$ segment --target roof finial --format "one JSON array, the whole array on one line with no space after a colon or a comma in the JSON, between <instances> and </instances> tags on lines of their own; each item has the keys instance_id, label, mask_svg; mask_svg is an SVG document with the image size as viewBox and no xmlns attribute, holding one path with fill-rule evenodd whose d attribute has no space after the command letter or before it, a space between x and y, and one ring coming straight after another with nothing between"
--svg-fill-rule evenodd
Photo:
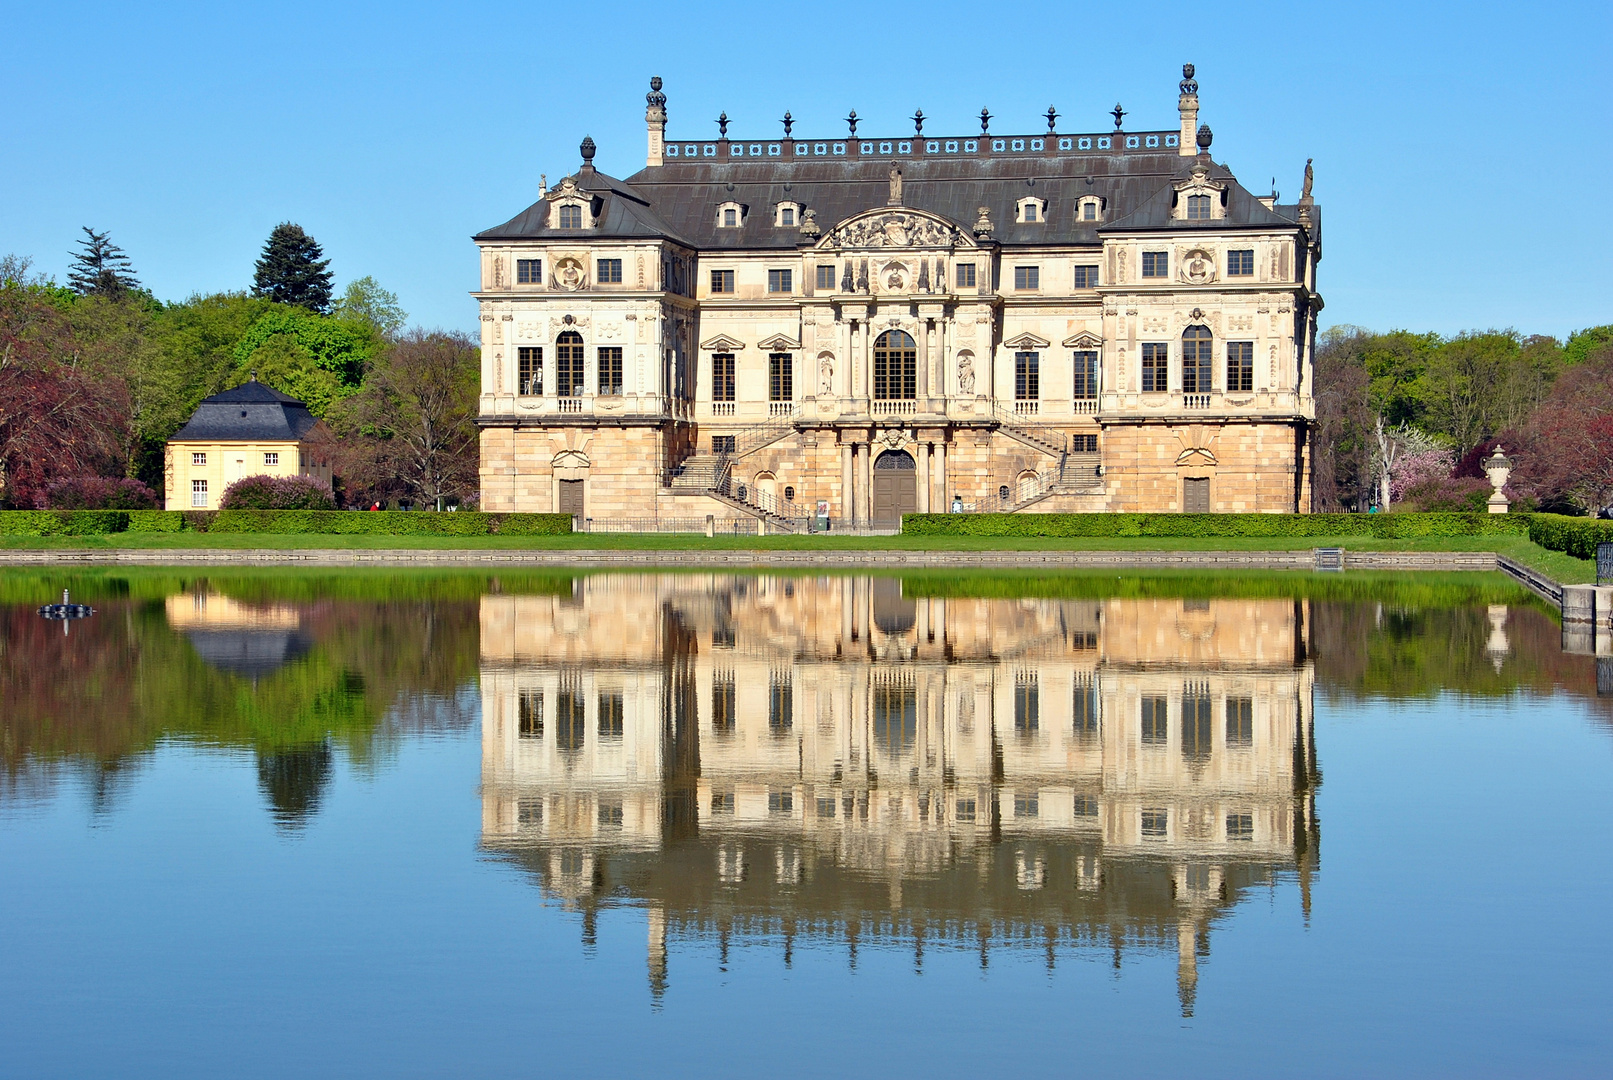
<instances>
[{"instance_id":1,"label":"roof finial","mask_svg":"<svg viewBox=\"0 0 1613 1080\"><path fill-rule=\"evenodd\" d=\"M585 136L580 146L580 151L583 161L584 168L592 168L592 161L596 152L596 146L591 136Z\"/></svg>"},{"instance_id":2,"label":"roof finial","mask_svg":"<svg viewBox=\"0 0 1613 1080\"><path fill-rule=\"evenodd\" d=\"M257 382L257 372L255 369L250 372L250 382Z\"/></svg>"},{"instance_id":3,"label":"roof finial","mask_svg":"<svg viewBox=\"0 0 1613 1080\"><path fill-rule=\"evenodd\" d=\"M1191 94L1196 95L1198 91L1198 85L1195 80L1195 67L1191 62L1183 65L1183 77L1179 87L1180 93L1184 95Z\"/></svg>"},{"instance_id":4,"label":"roof finial","mask_svg":"<svg viewBox=\"0 0 1613 1080\"><path fill-rule=\"evenodd\" d=\"M648 105L657 108L664 108L666 101L666 95L661 92L663 84L662 80L658 75L650 79L651 92L646 95Z\"/></svg>"},{"instance_id":5,"label":"roof finial","mask_svg":"<svg viewBox=\"0 0 1613 1080\"><path fill-rule=\"evenodd\" d=\"M1053 105L1050 105L1045 115L1048 122L1048 131L1050 135L1055 132L1055 125L1058 115Z\"/></svg>"},{"instance_id":6,"label":"roof finial","mask_svg":"<svg viewBox=\"0 0 1613 1080\"><path fill-rule=\"evenodd\" d=\"M1115 120L1115 130L1118 131L1122 130L1122 122L1125 112L1120 103L1119 102L1111 112Z\"/></svg>"},{"instance_id":7,"label":"roof finial","mask_svg":"<svg viewBox=\"0 0 1613 1080\"><path fill-rule=\"evenodd\" d=\"M917 109L915 113L911 118L915 123L915 131L916 135L922 135L922 128L924 120L924 115L921 109Z\"/></svg>"},{"instance_id":8,"label":"roof finial","mask_svg":"<svg viewBox=\"0 0 1613 1080\"><path fill-rule=\"evenodd\" d=\"M987 108L983 107L980 113L981 127L982 134L989 134L989 122L992 117Z\"/></svg>"},{"instance_id":9,"label":"roof finial","mask_svg":"<svg viewBox=\"0 0 1613 1080\"><path fill-rule=\"evenodd\" d=\"M790 112L787 110L782 120L784 131L785 138L790 138L793 120Z\"/></svg>"},{"instance_id":10,"label":"roof finial","mask_svg":"<svg viewBox=\"0 0 1613 1080\"><path fill-rule=\"evenodd\" d=\"M858 120L855 109L851 109L846 120L849 125L851 135L855 137Z\"/></svg>"},{"instance_id":11,"label":"roof finial","mask_svg":"<svg viewBox=\"0 0 1613 1080\"><path fill-rule=\"evenodd\" d=\"M719 137L725 139L727 134L727 128L729 121L724 110L720 115L716 122L719 127Z\"/></svg>"},{"instance_id":12,"label":"roof finial","mask_svg":"<svg viewBox=\"0 0 1613 1080\"><path fill-rule=\"evenodd\" d=\"M1196 143L1201 153L1207 154L1212 143L1213 138L1213 134L1208 124L1199 126L1196 137Z\"/></svg>"}]
</instances>

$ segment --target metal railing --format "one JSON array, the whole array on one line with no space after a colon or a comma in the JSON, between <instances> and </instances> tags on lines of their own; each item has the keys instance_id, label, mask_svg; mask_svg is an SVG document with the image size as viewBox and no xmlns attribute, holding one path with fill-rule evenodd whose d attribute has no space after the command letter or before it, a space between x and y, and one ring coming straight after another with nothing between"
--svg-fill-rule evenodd
<instances>
[{"instance_id":1,"label":"metal railing","mask_svg":"<svg viewBox=\"0 0 1613 1080\"><path fill-rule=\"evenodd\" d=\"M999 428L1023 442L1054 456L1062 456L1065 451L1065 441L1063 433L1056 430L1045 430L1039 427L1029 427L1020 422L1020 417L997 402L992 401L992 416Z\"/></svg>"}]
</instances>

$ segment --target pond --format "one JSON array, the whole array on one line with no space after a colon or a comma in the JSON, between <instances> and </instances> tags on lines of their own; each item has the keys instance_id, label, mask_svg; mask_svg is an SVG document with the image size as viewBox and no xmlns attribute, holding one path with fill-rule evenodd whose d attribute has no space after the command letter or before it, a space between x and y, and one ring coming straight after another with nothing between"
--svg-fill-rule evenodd
<instances>
[{"instance_id":1,"label":"pond","mask_svg":"<svg viewBox=\"0 0 1613 1080\"><path fill-rule=\"evenodd\" d=\"M1605 1075L1613 1050L1605 1013L1613 940L1604 905L1613 891L1613 697L1598 697L1597 658L1565 653L1555 616L1502 578L1482 575L806 576L756 574L58 573L10 573L0 585L0 994L6 1076L995 1075L1013 1070L1196 1075ZM64 624L36 611L66 590L96 613Z\"/></svg>"}]
</instances>

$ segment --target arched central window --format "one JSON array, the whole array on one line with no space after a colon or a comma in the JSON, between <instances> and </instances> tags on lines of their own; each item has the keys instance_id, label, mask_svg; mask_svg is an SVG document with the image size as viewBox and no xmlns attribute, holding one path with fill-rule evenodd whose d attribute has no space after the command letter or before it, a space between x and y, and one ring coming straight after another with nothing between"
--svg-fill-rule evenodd
<instances>
[{"instance_id":1,"label":"arched central window","mask_svg":"<svg viewBox=\"0 0 1613 1080\"><path fill-rule=\"evenodd\" d=\"M568 331L559 335L556 341L556 393L562 397L582 396L584 385L584 351L582 336L574 331Z\"/></svg>"},{"instance_id":2,"label":"arched central window","mask_svg":"<svg viewBox=\"0 0 1613 1080\"><path fill-rule=\"evenodd\" d=\"M1182 393L1209 393L1212 388L1211 334L1207 328L1200 326L1191 326L1183 334Z\"/></svg>"},{"instance_id":3,"label":"arched central window","mask_svg":"<svg viewBox=\"0 0 1613 1080\"><path fill-rule=\"evenodd\" d=\"M874 400L910 400L916 398L916 343L910 335L900 330L888 330L875 340L873 394Z\"/></svg>"}]
</instances>

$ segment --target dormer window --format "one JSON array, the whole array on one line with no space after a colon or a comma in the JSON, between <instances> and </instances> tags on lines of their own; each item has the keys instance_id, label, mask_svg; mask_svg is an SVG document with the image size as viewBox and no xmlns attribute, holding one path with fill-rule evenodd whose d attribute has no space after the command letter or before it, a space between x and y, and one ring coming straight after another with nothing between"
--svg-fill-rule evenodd
<instances>
[{"instance_id":1,"label":"dormer window","mask_svg":"<svg viewBox=\"0 0 1613 1080\"><path fill-rule=\"evenodd\" d=\"M1082 197L1077 206L1077 220L1085 222L1097 222L1102 220L1104 204L1102 198L1097 196Z\"/></svg>"},{"instance_id":2,"label":"dormer window","mask_svg":"<svg viewBox=\"0 0 1613 1080\"><path fill-rule=\"evenodd\" d=\"M568 203L559 206L559 222L558 227L562 229L581 229L583 225L583 214L582 207L577 204Z\"/></svg>"},{"instance_id":3,"label":"dormer window","mask_svg":"<svg viewBox=\"0 0 1613 1080\"><path fill-rule=\"evenodd\" d=\"M776 220L775 224L779 227L795 227L799 224L800 216L800 208L798 204L785 202L778 205L776 212Z\"/></svg>"},{"instance_id":4,"label":"dormer window","mask_svg":"<svg viewBox=\"0 0 1613 1080\"><path fill-rule=\"evenodd\" d=\"M1172 207L1172 217L1181 220L1205 222L1224 218L1229 187L1225 182L1212 178L1207 167L1201 163L1197 163L1191 168L1189 177L1175 183Z\"/></svg>"},{"instance_id":5,"label":"dormer window","mask_svg":"<svg viewBox=\"0 0 1613 1080\"><path fill-rule=\"evenodd\" d=\"M742 204L731 202L722 204L718 207L716 224L720 228L741 228L745 219L745 208Z\"/></svg>"},{"instance_id":6,"label":"dormer window","mask_svg":"<svg viewBox=\"0 0 1613 1080\"><path fill-rule=\"evenodd\" d=\"M1190 195L1187 199L1187 219L1207 221L1211 216L1211 205L1212 201L1210 195Z\"/></svg>"},{"instance_id":7,"label":"dormer window","mask_svg":"<svg viewBox=\"0 0 1613 1080\"><path fill-rule=\"evenodd\" d=\"M1047 201L1035 198L1025 198L1018 201L1018 222L1023 223L1039 223L1045 220Z\"/></svg>"}]
</instances>

